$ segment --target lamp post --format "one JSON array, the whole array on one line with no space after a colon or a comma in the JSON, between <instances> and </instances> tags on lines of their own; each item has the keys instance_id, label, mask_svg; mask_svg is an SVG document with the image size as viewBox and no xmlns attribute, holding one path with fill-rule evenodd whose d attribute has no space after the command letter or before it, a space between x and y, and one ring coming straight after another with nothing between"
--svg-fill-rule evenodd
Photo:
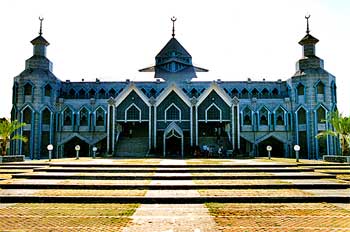
<instances>
[{"instance_id":1,"label":"lamp post","mask_svg":"<svg viewBox=\"0 0 350 232\"><path fill-rule=\"evenodd\" d=\"M75 146L76 154L76 158L78 161L79 157L80 146L78 145Z\"/></svg>"},{"instance_id":2,"label":"lamp post","mask_svg":"<svg viewBox=\"0 0 350 232\"><path fill-rule=\"evenodd\" d=\"M49 161L51 161L52 155L53 146L54 145L50 144L48 146L47 144L47 149L49 153Z\"/></svg>"},{"instance_id":3,"label":"lamp post","mask_svg":"<svg viewBox=\"0 0 350 232\"><path fill-rule=\"evenodd\" d=\"M266 148L266 149L268 152L268 158L270 161L271 157L272 146L268 145Z\"/></svg>"},{"instance_id":4,"label":"lamp post","mask_svg":"<svg viewBox=\"0 0 350 232\"><path fill-rule=\"evenodd\" d=\"M93 153L93 159L97 158L96 157L97 147L94 146L92 149Z\"/></svg>"},{"instance_id":5,"label":"lamp post","mask_svg":"<svg viewBox=\"0 0 350 232\"><path fill-rule=\"evenodd\" d=\"M299 162L299 156L300 146L298 145L294 145L294 149L296 154L296 162Z\"/></svg>"}]
</instances>

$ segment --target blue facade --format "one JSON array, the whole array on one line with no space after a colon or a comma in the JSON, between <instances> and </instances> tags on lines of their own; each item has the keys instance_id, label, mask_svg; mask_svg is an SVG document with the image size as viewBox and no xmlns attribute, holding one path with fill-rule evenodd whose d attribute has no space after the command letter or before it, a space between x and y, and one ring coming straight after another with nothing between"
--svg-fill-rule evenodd
<instances>
[{"instance_id":1,"label":"blue facade","mask_svg":"<svg viewBox=\"0 0 350 232\"><path fill-rule=\"evenodd\" d=\"M33 56L26 61L25 70L14 78L12 120L16 119L27 124L19 133L29 137L29 142L25 144L19 141L12 141L11 146L11 154L22 154L33 159L47 158L48 153L46 147L49 143L54 145L56 157L67 157L74 156L74 145L79 144L82 148L81 155L91 155L93 145L99 148L99 155L124 156L137 156L151 153L161 156L174 156L182 157L191 156L194 147L206 145L223 146L235 155L244 156L266 156L266 145L273 146L272 155L282 157L293 157L292 147L298 143L301 147L301 158L317 159L326 154L337 154L339 146L336 140L330 137L319 141L314 136L321 131L329 129L330 125L324 121L330 112L336 110L336 78L324 69L323 60L316 56L315 47L318 40L307 32L299 43L303 48L302 58L296 62L296 73L286 80L270 81L223 81L219 80L207 81L194 81L197 72L207 72L207 69L193 66L191 56L173 36L155 58L155 66L139 70L143 72L154 72L156 80L152 82L133 82L128 80L120 82L104 82L97 79L93 82L78 82L62 81L53 74L51 61L46 57L46 49L49 44L41 34L33 40Z\"/></svg>"}]
</instances>

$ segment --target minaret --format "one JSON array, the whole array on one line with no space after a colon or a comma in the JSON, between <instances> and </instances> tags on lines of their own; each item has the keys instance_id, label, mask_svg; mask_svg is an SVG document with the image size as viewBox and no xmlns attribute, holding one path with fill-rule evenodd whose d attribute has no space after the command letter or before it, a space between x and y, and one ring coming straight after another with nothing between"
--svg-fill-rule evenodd
<instances>
[{"instance_id":1,"label":"minaret","mask_svg":"<svg viewBox=\"0 0 350 232\"><path fill-rule=\"evenodd\" d=\"M319 41L317 38L313 37L310 33L309 21L310 15L306 16L305 17L307 24L306 34L299 42L303 49L303 57L297 62L296 67L297 74L306 70L317 69L323 69L324 65L323 60L316 56L315 47L315 46Z\"/></svg>"},{"instance_id":2,"label":"minaret","mask_svg":"<svg viewBox=\"0 0 350 232\"><path fill-rule=\"evenodd\" d=\"M42 35L42 25L44 18L40 17L39 16L40 23L39 36L32 40L31 42L33 46L33 56L29 59L26 62L26 69L45 69L51 71L52 71L52 64L46 57L46 48L49 44L49 43Z\"/></svg>"},{"instance_id":3,"label":"minaret","mask_svg":"<svg viewBox=\"0 0 350 232\"><path fill-rule=\"evenodd\" d=\"M315 56L315 46L319 41L319 40L311 35L310 36L309 21L310 15L306 16L305 15L305 19L307 20L307 27L306 34L299 43L299 44L303 46L303 57L310 57Z\"/></svg>"}]
</instances>

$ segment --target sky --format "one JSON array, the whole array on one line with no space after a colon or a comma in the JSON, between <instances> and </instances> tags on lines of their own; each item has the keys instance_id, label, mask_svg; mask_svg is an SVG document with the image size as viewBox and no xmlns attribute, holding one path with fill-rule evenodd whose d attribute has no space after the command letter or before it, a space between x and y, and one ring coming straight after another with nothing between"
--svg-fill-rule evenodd
<instances>
[{"instance_id":1,"label":"sky","mask_svg":"<svg viewBox=\"0 0 350 232\"><path fill-rule=\"evenodd\" d=\"M130 0L126 1L104 0L0 0L0 26L1 30L0 49L0 117L10 117L13 79L24 70L25 60L32 56L32 46L29 42L39 34L39 16L44 17L43 26L43 35L50 43L46 55L53 63L53 72L60 80L82 81L94 81L97 77L102 81L153 80L153 73L139 73L137 70L154 65L154 58L171 37L172 23L169 19L173 16L177 17L175 32L178 40L192 56L194 65L208 69L209 73L198 73L198 80L215 80L242 81L251 78L254 82L264 79L274 81L278 79L287 80L295 73L295 62L302 57L302 50L298 42L305 34L306 26L305 15L310 14L310 33L321 41L316 46L316 54L324 60L326 70L337 77L338 110L350 116L350 73L349 69L350 39L350 0L245 0L172 0Z\"/></svg>"}]
</instances>

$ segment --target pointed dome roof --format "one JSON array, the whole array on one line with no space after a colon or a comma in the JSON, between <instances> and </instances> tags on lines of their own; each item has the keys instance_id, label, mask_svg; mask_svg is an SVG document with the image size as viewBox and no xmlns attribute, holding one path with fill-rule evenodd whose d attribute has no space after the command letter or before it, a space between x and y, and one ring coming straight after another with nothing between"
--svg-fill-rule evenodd
<instances>
[{"instance_id":1,"label":"pointed dome roof","mask_svg":"<svg viewBox=\"0 0 350 232\"><path fill-rule=\"evenodd\" d=\"M319 42L319 40L311 35L312 34L307 33L299 42L300 45L304 45L317 44L315 43Z\"/></svg>"},{"instance_id":2,"label":"pointed dome roof","mask_svg":"<svg viewBox=\"0 0 350 232\"><path fill-rule=\"evenodd\" d=\"M49 44L49 43L45 38L40 35L31 41L32 45L43 45L48 46Z\"/></svg>"},{"instance_id":3,"label":"pointed dome roof","mask_svg":"<svg viewBox=\"0 0 350 232\"><path fill-rule=\"evenodd\" d=\"M191 56L186 50L175 38L171 38L168 42L163 48L157 55L156 58L163 57L167 57L171 56L171 52L176 51L179 55L181 57L187 58L191 58Z\"/></svg>"}]
</instances>

